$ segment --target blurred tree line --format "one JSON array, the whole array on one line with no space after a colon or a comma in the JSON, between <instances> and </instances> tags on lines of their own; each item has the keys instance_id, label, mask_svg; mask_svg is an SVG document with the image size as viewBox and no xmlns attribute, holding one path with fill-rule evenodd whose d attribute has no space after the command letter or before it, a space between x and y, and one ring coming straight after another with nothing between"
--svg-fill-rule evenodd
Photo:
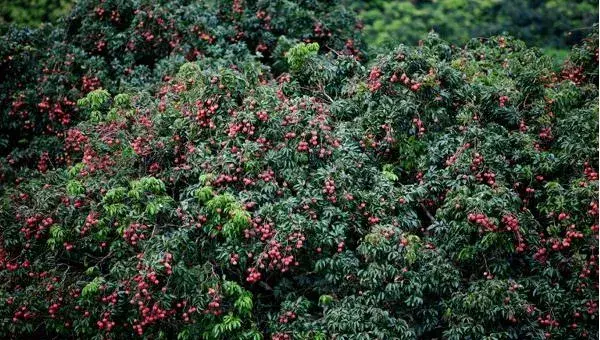
<instances>
[{"instance_id":1,"label":"blurred tree line","mask_svg":"<svg viewBox=\"0 0 600 340\"><path fill-rule=\"evenodd\" d=\"M413 44L424 37L427 32L433 29L445 39L453 43L461 44L473 37L485 37L506 32L525 41L528 45L542 47L549 51L565 49L580 41L592 28L593 24L598 21L598 2L594 0L411 0L366 0L352 3L365 25L365 34L372 48L379 48L399 42Z\"/></svg>"},{"instance_id":2,"label":"blurred tree line","mask_svg":"<svg viewBox=\"0 0 600 340\"><path fill-rule=\"evenodd\" d=\"M68 13L74 2L73 0L0 0L0 24L5 23L12 23L25 26L38 26L44 22L53 22L62 16Z\"/></svg>"},{"instance_id":3,"label":"blurred tree line","mask_svg":"<svg viewBox=\"0 0 600 340\"><path fill-rule=\"evenodd\" d=\"M523 40L529 45L541 47L551 54L560 53L581 40L598 20L598 2L594 0L374 0L354 1L346 0L349 6L358 12L365 25L365 33L371 49L375 51L399 43L414 44L432 30L438 32L442 38L456 44L462 44L472 37L485 37L506 32ZM0 0L0 23L14 23L19 25L38 26L43 22L51 22L55 21L70 10L73 0Z\"/></svg>"}]
</instances>

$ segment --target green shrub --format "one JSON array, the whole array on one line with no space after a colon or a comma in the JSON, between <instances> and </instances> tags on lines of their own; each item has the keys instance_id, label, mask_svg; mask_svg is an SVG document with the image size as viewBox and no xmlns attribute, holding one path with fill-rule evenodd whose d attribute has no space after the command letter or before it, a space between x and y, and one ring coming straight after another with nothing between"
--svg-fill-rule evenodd
<instances>
[{"instance_id":1,"label":"green shrub","mask_svg":"<svg viewBox=\"0 0 600 340\"><path fill-rule=\"evenodd\" d=\"M178 65L151 93L146 86L91 91L79 102L80 122L64 132L66 167L14 168L0 200L0 300L1 337L240 339L404 339L427 338L470 339L522 338L593 339L598 337L598 141L598 35L575 48L561 71L554 72L551 60L516 40L501 36L471 41L464 49L455 48L431 34L420 47L400 46L365 66L352 56L334 52L318 55L299 44L287 55L292 73L271 75L261 56L246 54L235 57L210 54L197 61L166 63L168 69ZM296 67L298 60L311 67Z\"/></svg>"}]
</instances>

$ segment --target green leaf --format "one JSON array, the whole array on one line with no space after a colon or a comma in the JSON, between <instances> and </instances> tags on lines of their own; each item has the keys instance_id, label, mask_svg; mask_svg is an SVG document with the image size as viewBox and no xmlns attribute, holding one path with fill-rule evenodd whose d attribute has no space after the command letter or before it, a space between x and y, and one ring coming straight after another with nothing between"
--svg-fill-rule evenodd
<instances>
[{"instance_id":1,"label":"green leaf","mask_svg":"<svg viewBox=\"0 0 600 340\"><path fill-rule=\"evenodd\" d=\"M319 48L319 44L315 42L307 44L303 42L301 42L292 47L286 54L288 64L291 70L295 72L300 71L306 62L309 58L318 54Z\"/></svg>"},{"instance_id":2,"label":"green leaf","mask_svg":"<svg viewBox=\"0 0 600 340\"><path fill-rule=\"evenodd\" d=\"M98 276L93 280L86 285L82 290L81 296L84 298L90 298L98 293L99 291L100 286L104 283L104 279L102 277Z\"/></svg>"},{"instance_id":3,"label":"green leaf","mask_svg":"<svg viewBox=\"0 0 600 340\"><path fill-rule=\"evenodd\" d=\"M67 188L67 193L71 196L75 196L80 195L85 193L85 189L81 182L80 182L76 180L71 180L69 181L68 181L66 186Z\"/></svg>"}]
</instances>

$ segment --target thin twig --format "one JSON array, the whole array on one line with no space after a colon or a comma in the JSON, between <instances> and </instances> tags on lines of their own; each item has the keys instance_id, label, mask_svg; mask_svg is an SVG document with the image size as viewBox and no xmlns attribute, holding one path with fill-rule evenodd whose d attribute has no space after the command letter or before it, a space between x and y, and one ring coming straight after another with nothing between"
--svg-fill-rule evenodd
<instances>
[{"instance_id":1,"label":"thin twig","mask_svg":"<svg viewBox=\"0 0 600 340\"><path fill-rule=\"evenodd\" d=\"M425 213L432 223L436 223L436 219L433 216L425 206L423 203L419 203L421 207L424 211Z\"/></svg>"}]
</instances>

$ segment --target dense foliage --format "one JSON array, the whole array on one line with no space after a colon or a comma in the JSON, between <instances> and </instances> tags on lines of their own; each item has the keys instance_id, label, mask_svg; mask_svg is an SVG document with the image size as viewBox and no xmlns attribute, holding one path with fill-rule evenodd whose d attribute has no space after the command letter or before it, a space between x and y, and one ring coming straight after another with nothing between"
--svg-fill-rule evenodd
<instances>
[{"instance_id":1,"label":"dense foliage","mask_svg":"<svg viewBox=\"0 0 600 340\"><path fill-rule=\"evenodd\" d=\"M414 44L433 29L449 42L463 44L473 37L480 37L508 33L521 39L530 45L542 47L551 52L562 52L585 37L593 24L598 22L598 9L597 2L589 0L508 0L501 1L491 0L409 0L364 0L360 1L344 1L345 5L358 13L365 26L365 33L369 39L370 47L392 46L400 42ZM46 22L57 22L59 18L68 13L75 0L4 0L0 5L0 23L14 23L20 25L38 26Z\"/></svg>"},{"instance_id":2,"label":"dense foliage","mask_svg":"<svg viewBox=\"0 0 600 340\"><path fill-rule=\"evenodd\" d=\"M433 30L452 43L463 44L472 37L485 37L506 32L525 41L530 45L554 49L564 49L578 42L587 35L593 24L598 22L598 1L586 0L507 0L500 1L490 0L446 0L442 1L428 0L371 0L353 3L365 24L365 33L373 47L384 45L392 45L398 42L417 43L428 31Z\"/></svg>"},{"instance_id":3,"label":"dense foliage","mask_svg":"<svg viewBox=\"0 0 600 340\"><path fill-rule=\"evenodd\" d=\"M142 0L130 1L108 0L103 2L91 1L79 1L63 23L55 27L47 26L37 30L22 29L11 27L0 40L0 156L12 152L11 161L24 163L30 161L33 155L29 145L34 136L59 134L79 119L75 102L91 90L102 87L116 92L133 86L151 87L162 78L174 72L185 61L217 56L235 63L259 53L264 64L276 64L284 51L297 41L310 40L343 54L359 55L360 42L354 40L357 32L351 12L343 7L320 1L211 1L201 2L185 0L175 1L154 1Z\"/></svg>"},{"instance_id":4,"label":"dense foliage","mask_svg":"<svg viewBox=\"0 0 600 340\"><path fill-rule=\"evenodd\" d=\"M566 63L556 72L552 60L513 38L502 36L473 40L460 49L431 34L417 47L401 45L365 64L352 17L344 8L317 1L237 2L215 5L192 2L136 3L107 0L98 6L82 0L64 25L39 31L13 30L3 37L1 67L12 76L1 78L3 118L7 146L0 173L0 338L202 339L596 339L598 328L598 34L593 34L572 50ZM24 113L30 118L28 131L16 117ZM23 136L23 145L15 149L14 136Z\"/></svg>"}]
</instances>

